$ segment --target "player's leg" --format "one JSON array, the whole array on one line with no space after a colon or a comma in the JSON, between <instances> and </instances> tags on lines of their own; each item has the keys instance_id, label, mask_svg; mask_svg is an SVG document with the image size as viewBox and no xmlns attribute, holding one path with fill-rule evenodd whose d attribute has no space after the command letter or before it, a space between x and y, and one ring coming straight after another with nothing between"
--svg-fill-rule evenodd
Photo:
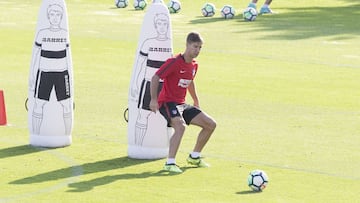
<instances>
[{"instance_id":1,"label":"player's leg","mask_svg":"<svg viewBox=\"0 0 360 203\"><path fill-rule=\"evenodd\" d=\"M204 147L210 138L216 127L216 123L215 120L204 112L203 113L200 109L190 106L184 110L183 116L187 124L192 124L201 127L201 131L199 133L193 150L187 159L187 162L193 165L195 165L199 167L209 167L209 164L205 163L201 158L201 153Z\"/></svg>"},{"instance_id":2,"label":"player's leg","mask_svg":"<svg viewBox=\"0 0 360 203\"><path fill-rule=\"evenodd\" d=\"M252 7L252 8L256 9L256 5L258 0L251 0L248 6L248 7Z\"/></svg>"},{"instance_id":3,"label":"player's leg","mask_svg":"<svg viewBox=\"0 0 360 203\"><path fill-rule=\"evenodd\" d=\"M182 171L176 164L175 158L179 148L181 141L182 138L185 131L185 122L181 116L177 108L175 103L166 103L162 105L161 106L159 110L160 112L168 122L169 126L171 126L174 130L174 132L171 138L170 137L169 150L168 157L164 167L165 170L173 172L181 173Z\"/></svg>"},{"instance_id":4,"label":"player's leg","mask_svg":"<svg viewBox=\"0 0 360 203\"><path fill-rule=\"evenodd\" d=\"M169 153L168 158L175 158L181 142L181 140L185 131L185 123L183 119L179 116L172 118L171 119L171 126L173 127L174 131L174 133L170 140Z\"/></svg>"},{"instance_id":5,"label":"player's leg","mask_svg":"<svg viewBox=\"0 0 360 203\"><path fill-rule=\"evenodd\" d=\"M193 118L190 123L191 124L196 125L202 128L198 135L197 141L195 146L193 150L195 152L201 152L204 147L208 141L214 131L216 127L216 123L215 120L205 113L203 112L201 112Z\"/></svg>"},{"instance_id":6,"label":"player's leg","mask_svg":"<svg viewBox=\"0 0 360 203\"><path fill-rule=\"evenodd\" d=\"M263 5L260 10L260 14L271 14L274 12L270 9L270 5L272 1L273 0L266 0L264 4Z\"/></svg>"},{"instance_id":7,"label":"player's leg","mask_svg":"<svg viewBox=\"0 0 360 203\"><path fill-rule=\"evenodd\" d=\"M174 133L171 138L170 140L168 157L166 162L164 166L164 169L171 172L182 173L183 171L176 164L175 158L181 142L185 129L185 123L181 117L177 116L178 117L171 118L171 125L174 129Z\"/></svg>"}]
</instances>

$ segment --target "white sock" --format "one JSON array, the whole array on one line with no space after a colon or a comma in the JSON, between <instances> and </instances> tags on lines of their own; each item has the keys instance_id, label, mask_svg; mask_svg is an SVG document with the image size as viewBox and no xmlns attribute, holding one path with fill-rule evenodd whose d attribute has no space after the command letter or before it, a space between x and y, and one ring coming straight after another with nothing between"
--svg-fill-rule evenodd
<instances>
[{"instance_id":1,"label":"white sock","mask_svg":"<svg viewBox=\"0 0 360 203\"><path fill-rule=\"evenodd\" d=\"M263 7L264 8L268 8L270 6L267 4L263 4L262 8Z\"/></svg>"},{"instance_id":2,"label":"white sock","mask_svg":"<svg viewBox=\"0 0 360 203\"><path fill-rule=\"evenodd\" d=\"M175 158L168 158L166 164L176 164Z\"/></svg>"},{"instance_id":3,"label":"white sock","mask_svg":"<svg viewBox=\"0 0 360 203\"><path fill-rule=\"evenodd\" d=\"M199 152L191 152L191 156L192 158L196 158L200 157L201 153Z\"/></svg>"}]
</instances>

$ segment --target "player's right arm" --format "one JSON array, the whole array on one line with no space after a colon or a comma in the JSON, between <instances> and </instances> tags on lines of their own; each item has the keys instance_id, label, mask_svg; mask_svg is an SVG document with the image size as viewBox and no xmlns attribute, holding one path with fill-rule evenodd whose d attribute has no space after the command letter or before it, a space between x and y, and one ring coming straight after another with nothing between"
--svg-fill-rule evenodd
<instances>
[{"instance_id":1,"label":"player's right arm","mask_svg":"<svg viewBox=\"0 0 360 203\"><path fill-rule=\"evenodd\" d=\"M159 83L160 77L156 74L155 73L151 80L150 89L151 99L149 107L150 107L151 111L155 112L158 111L159 107L158 102L158 93Z\"/></svg>"}]
</instances>

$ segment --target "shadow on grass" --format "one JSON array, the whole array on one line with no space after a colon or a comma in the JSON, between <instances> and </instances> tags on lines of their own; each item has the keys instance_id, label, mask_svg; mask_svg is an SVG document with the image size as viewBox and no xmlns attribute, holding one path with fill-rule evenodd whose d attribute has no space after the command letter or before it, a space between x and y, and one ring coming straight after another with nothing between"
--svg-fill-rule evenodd
<instances>
[{"instance_id":1,"label":"shadow on grass","mask_svg":"<svg viewBox=\"0 0 360 203\"><path fill-rule=\"evenodd\" d=\"M28 184L39 183L49 181L54 181L74 177L83 175L112 170L123 168L136 165L140 165L155 160L143 160L133 159L126 157L117 158L90 163L77 166L73 166L60 169L28 177L10 182L9 184ZM156 176L168 176L177 175L177 173L171 173L164 171L159 171L157 172L152 172L134 173L106 176L87 181L73 183L69 184L69 187L75 188L69 192L81 192L90 190L95 187L101 185L108 184L115 181L122 179L138 179L151 177ZM186 167L181 169L186 170Z\"/></svg>"},{"instance_id":2,"label":"shadow on grass","mask_svg":"<svg viewBox=\"0 0 360 203\"><path fill-rule=\"evenodd\" d=\"M157 172L153 172L133 173L119 174L117 175L105 176L87 181L78 182L69 184L69 188L70 187L74 189L68 190L68 192L83 192L91 190L95 187L98 186L109 184L116 181L120 180L137 179L143 179L151 177L155 177L172 176L179 175L182 173L178 173L170 172L163 170L161 170ZM189 169L196 168L194 167L181 167L182 171L184 172Z\"/></svg>"},{"instance_id":3,"label":"shadow on grass","mask_svg":"<svg viewBox=\"0 0 360 203\"><path fill-rule=\"evenodd\" d=\"M17 156L26 155L28 154L40 152L44 150L46 148L42 148L34 147L30 145L20 145L22 146L18 146L2 149L0 149L0 159L5 158Z\"/></svg>"},{"instance_id":4,"label":"shadow on grass","mask_svg":"<svg viewBox=\"0 0 360 203\"><path fill-rule=\"evenodd\" d=\"M10 184L29 184L42 182L58 180L81 175L107 171L137 165L143 164L147 162L154 161L152 160L139 160L131 159L127 157L122 157L106 160L90 163L86 163L82 165L76 166L72 166L44 173L21 179L10 182Z\"/></svg>"},{"instance_id":5,"label":"shadow on grass","mask_svg":"<svg viewBox=\"0 0 360 203\"><path fill-rule=\"evenodd\" d=\"M211 23L220 21L224 21L224 18L220 17L209 17L197 16L196 19L190 21L191 24L200 24Z\"/></svg>"},{"instance_id":6,"label":"shadow on grass","mask_svg":"<svg viewBox=\"0 0 360 203\"><path fill-rule=\"evenodd\" d=\"M265 36L262 36L262 39L269 40L297 40L328 36L338 40L357 37L360 35L360 24L359 17L360 3L358 2L351 5L338 6L319 7L313 6L297 8L296 7L286 8L277 8L280 10L285 10L288 12L271 15L258 16L256 22L245 22L242 18L241 14L236 16L233 20L239 23L239 26L233 26L232 32L245 33L253 34L257 32L262 33L270 33ZM193 24L200 24L216 22L225 19L217 18L209 18L199 17L198 19L192 20L188 23Z\"/></svg>"},{"instance_id":7,"label":"shadow on grass","mask_svg":"<svg viewBox=\"0 0 360 203\"><path fill-rule=\"evenodd\" d=\"M157 172L152 172L134 173L130 173L114 175L102 176L104 177L97 178L87 181L78 182L69 184L69 187L74 189L68 190L68 192L83 192L91 190L95 187L98 186L109 184L113 182L121 180L136 179L143 179L151 177L155 177L170 176L179 175L179 173L173 173L162 170Z\"/></svg>"},{"instance_id":8,"label":"shadow on grass","mask_svg":"<svg viewBox=\"0 0 360 203\"><path fill-rule=\"evenodd\" d=\"M245 191L240 191L235 194L243 195L254 194L258 194L262 192L260 191L247 190Z\"/></svg>"}]
</instances>

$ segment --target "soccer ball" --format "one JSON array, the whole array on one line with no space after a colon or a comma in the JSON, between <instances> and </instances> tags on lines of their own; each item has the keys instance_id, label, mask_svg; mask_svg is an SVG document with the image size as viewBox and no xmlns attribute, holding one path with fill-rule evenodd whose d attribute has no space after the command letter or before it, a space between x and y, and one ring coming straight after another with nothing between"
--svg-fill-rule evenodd
<instances>
[{"instance_id":1,"label":"soccer ball","mask_svg":"<svg viewBox=\"0 0 360 203\"><path fill-rule=\"evenodd\" d=\"M265 189L268 183L268 177L266 173L264 171L260 170L256 169L258 170L252 170L248 176L248 186L254 191L261 191Z\"/></svg>"},{"instance_id":2,"label":"soccer ball","mask_svg":"<svg viewBox=\"0 0 360 203\"><path fill-rule=\"evenodd\" d=\"M147 1L145 0L134 0L133 7L134 5L135 10L141 10L145 9L145 8L147 5Z\"/></svg>"},{"instance_id":3,"label":"soccer ball","mask_svg":"<svg viewBox=\"0 0 360 203\"><path fill-rule=\"evenodd\" d=\"M129 2L128 0L115 0L115 3L116 7L120 8L124 8L128 6Z\"/></svg>"},{"instance_id":4,"label":"soccer ball","mask_svg":"<svg viewBox=\"0 0 360 203\"><path fill-rule=\"evenodd\" d=\"M255 8L250 7L246 8L243 12L243 17L245 21L254 21L256 18L258 14L257 15L257 10Z\"/></svg>"},{"instance_id":5,"label":"soccer ball","mask_svg":"<svg viewBox=\"0 0 360 203\"><path fill-rule=\"evenodd\" d=\"M178 13L181 9L181 2L178 0L170 0L170 2L168 4L168 8L170 13Z\"/></svg>"},{"instance_id":6,"label":"soccer ball","mask_svg":"<svg viewBox=\"0 0 360 203\"><path fill-rule=\"evenodd\" d=\"M230 5L226 5L221 9L221 13L222 17L226 19L230 19L234 17L235 15L235 9Z\"/></svg>"},{"instance_id":7,"label":"soccer ball","mask_svg":"<svg viewBox=\"0 0 360 203\"><path fill-rule=\"evenodd\" d=\"M203 16L206 17L211 17L215 15L215 13L216 9L214 4L210 3L206 3L202 8L201 11Z\"/></svg>"}]
</instances>

